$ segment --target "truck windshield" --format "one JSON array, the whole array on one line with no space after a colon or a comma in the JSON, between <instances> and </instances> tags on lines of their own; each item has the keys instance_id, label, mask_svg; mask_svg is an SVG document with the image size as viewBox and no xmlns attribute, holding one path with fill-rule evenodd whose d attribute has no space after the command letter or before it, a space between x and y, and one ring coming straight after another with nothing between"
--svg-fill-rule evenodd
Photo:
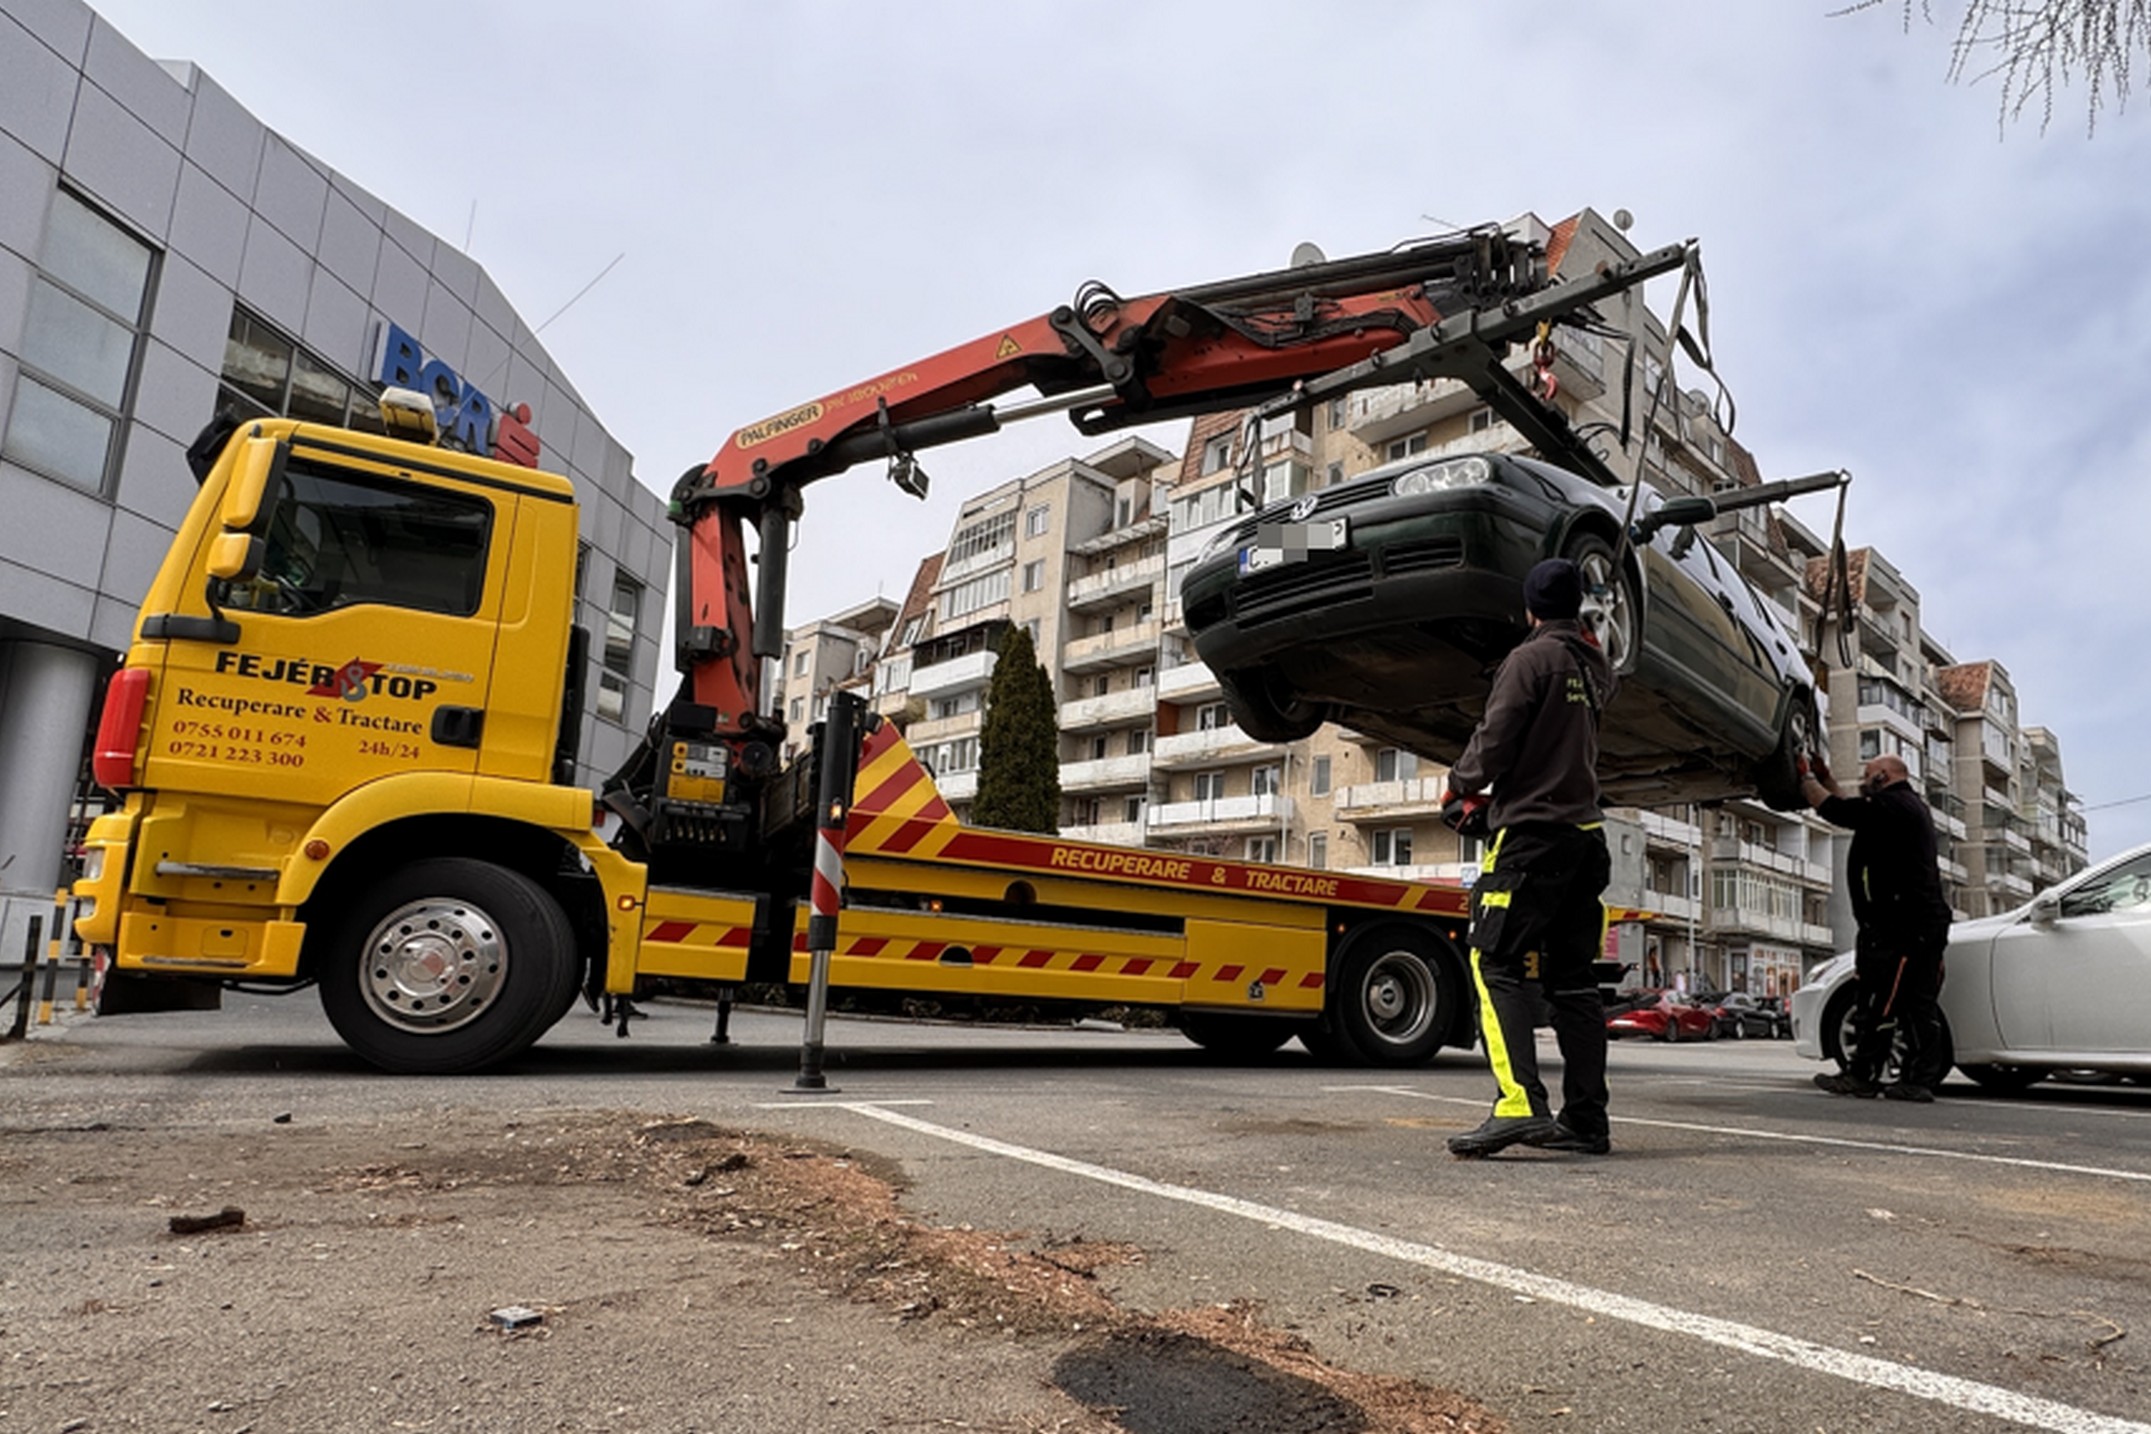
<instances>
[{"instance_id":1,"label":"truck windshield","mask_svg":"<svg viewBox=\"0 0 2151 1434\"><path fill-rule=\"evenodd\" d=\"M483 590L493 505L484 500L319 464L295 453L288 460L266 531L265 556L257 579L219 585L218 602L224 607L303 617L368 602L463 617L476 613Z\"/></svg>"}]
</instances>

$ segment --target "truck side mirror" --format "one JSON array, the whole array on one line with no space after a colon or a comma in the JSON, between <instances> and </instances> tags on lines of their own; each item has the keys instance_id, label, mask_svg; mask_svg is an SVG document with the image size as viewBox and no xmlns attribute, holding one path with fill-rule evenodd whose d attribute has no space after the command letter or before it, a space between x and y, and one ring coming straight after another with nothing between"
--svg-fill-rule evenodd
<instances>
[{"instance_id":1,"label":"truck side mirror","mask_svg":"<svg viewBox=\"0 0 2151 1434\"><path fill-rule=\"evenodd\" d=\"M275 481L281 477L288 448L285 443L250 437L241 446L223 500L219 519L228 534L254 531L261 518L263 504Z\"/></svg>"},{"instance_id":2,"label":"truck side mirror","mask_svg":"<svg viewBox=\"0 0 2151 1434\"><path fill-rule=\"evenodd\" d=\"M259 574L266 546L262 538L240 531L228 531L219 535L212 541L207 560L207 572L211 578L231 582L249 581Z\"/></svg>"}]
</instances>

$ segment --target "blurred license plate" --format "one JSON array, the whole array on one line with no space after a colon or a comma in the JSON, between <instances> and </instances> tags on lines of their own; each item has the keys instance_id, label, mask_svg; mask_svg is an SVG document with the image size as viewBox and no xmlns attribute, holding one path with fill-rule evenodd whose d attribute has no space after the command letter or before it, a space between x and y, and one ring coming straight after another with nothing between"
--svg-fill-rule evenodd
<instances>
[{"instance_id":1,"label":"blurred license plate","mask_svg":"<svg viewBox=\"0 0 2151 1434\"><path fill-rule=\"evenodd\" d=\"M1238 551L1238 570L1244 575L1277 565L1305 560L1311 553L1343 550L1349 543L1348 519L1341 517L1317 522L1264 524L1257 529L1253 542Z\"/></svg>"}]
</instances>

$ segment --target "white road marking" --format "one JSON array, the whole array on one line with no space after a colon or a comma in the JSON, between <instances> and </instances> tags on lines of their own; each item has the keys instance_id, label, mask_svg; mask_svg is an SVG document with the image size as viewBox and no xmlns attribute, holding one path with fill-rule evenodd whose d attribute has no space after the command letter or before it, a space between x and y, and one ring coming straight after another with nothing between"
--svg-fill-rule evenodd
<instances>
[{"instance_id":1,"label":"white road marking","mask_svg":"<svg viewBox=\"0 0 2151 1434\"><path fill-rule=\"evenodd\" d=\"M1744 1127L1731 1127L1618 1115L1610 1117L1613 1123L1757 1139L1826 1146L1999 1165L2151 1184L2151 1172L2123 1170L1928 1147ZM1489 1100L1436 1095L1401 1087L1373 1085L1323 1086L1327 1093L1366 1092L1387 1094L1403 1098L1484 1108L1489 1107Z\"/></svg>"},{"instance_id":2,"label":"white road marking","mask_svg":"<svg viewBox=\"0 0 2151 1434\"><path fill-rule=\"evenodd\" d=\"M840 1105L850 1110L857 1101L827 1101L762 1101L757 1105L750 1105L745 1109L827 1109L832 1105ZM934 1105L934 1101L875 1101L875 1105Z\"/></svg>"},{"instance_id":3,"label":"white road marking","mask_svg":"<svg viewBox=\"0 0 2151 1434\"><path fill-rule=\"evenodd\" d=\"M1170 1183L932 1123L871 1103L839 1102L829 1106L921 1134L1073 1176L1223 1213L1596 1315L1677 1334L1818 1373L2059 1434L2151 1434L2151 1425L1848 1351L1756 1327L1654 1303L1239 1198Z\"/></svg>"}]
</instances>

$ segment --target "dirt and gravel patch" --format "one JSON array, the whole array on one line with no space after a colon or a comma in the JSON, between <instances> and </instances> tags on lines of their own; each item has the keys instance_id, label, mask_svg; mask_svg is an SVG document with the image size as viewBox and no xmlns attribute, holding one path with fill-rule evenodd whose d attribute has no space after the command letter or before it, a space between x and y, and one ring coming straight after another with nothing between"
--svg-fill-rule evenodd
<instances>
[{"instance_id":1,"label":"dirt and gravel patch","mask_svg":"<svg viewBox=\"0 0 2151 1434\"><path fill-rule=\"evenodd\" d=\"M1145 1259L1139 1248L1047 1234L931 1225L903 1211L901 1173L867 1154L687 1120L603 1111L519 1121L444 1109L371 1124L0 1130L0 1431L209 1430L721 1430L1256 1431L1388 1434L1501 1430L1487 1410L1451 1392L1336 1368L1249 1303L1146 1312L1115 1303L1112 1273ZM170 1222L236 1209L244 1221L176 1236ZM514 1305L543 1317L508 1330L491 1313Z\"/></svg>"}]
</instances>

